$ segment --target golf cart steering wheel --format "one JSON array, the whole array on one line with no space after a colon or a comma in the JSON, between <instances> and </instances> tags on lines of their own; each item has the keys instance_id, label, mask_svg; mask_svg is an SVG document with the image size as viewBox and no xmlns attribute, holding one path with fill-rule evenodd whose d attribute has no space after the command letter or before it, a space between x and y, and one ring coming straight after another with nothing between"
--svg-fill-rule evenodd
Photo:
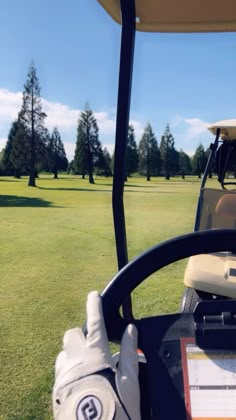
<instances>
[{"instance_id":1,"label":"golf cart steering wheel","mask_svg":"<svg viewBox=\"0 0 236 420\"><path fill-rule=\"evenodd\" d=\"M147 362L144 375L140 380L142 418L168 420L175 418L186 420L186 411L184 397L184 388L181 355L181 338L194 338L195 334L194 315L189 313L155 316L131 321L137 326L139 339L138 346L144 352ZM169 240L151 248L136 258L124 267L108 285L102 293L103 312L108 335L108 338L112 341L120 342L123 332L130 321L123 318L120 314L119 310L126 297L143 281L149 276L160 269L174 262L193 255L223 251L236 252L236 230L216 230L195 232Z\"/></svg>"}]
</instances>

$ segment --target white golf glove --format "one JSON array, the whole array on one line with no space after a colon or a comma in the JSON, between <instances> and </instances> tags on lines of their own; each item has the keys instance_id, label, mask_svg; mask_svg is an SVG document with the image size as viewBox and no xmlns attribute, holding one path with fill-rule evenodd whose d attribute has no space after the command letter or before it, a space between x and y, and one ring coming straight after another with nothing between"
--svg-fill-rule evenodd
<instances>
[{"instance_id":1,"label":"white golf glove","mask_svg":"<svg viewBox=\"0 0 236 420\"><path fill-rule=\"evenodd\" d=\"M86 338L80 328L71 329L65 333L63 351L58 355L55 370L55 382L53 392L53 404L54 416L56 420L74 419L79 420L140 420L140 395L138 377L137 332L135 325L128 325L122 339L121 344L119 364L118 368L116 367L110 351L103 316L101 299L98 292L92 292L88 295L87 304L87 327L88 333Z\"/></svg>"}]
</instances>

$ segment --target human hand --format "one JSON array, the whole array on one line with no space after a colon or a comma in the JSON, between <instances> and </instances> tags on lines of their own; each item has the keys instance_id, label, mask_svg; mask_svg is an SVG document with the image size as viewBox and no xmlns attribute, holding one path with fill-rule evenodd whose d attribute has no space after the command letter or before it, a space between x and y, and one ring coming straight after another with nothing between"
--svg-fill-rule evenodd
<instances>
[{"instance_id":1,"label":"human hand","mask_svg":"<svg viewBox=\"0 0 236 420\"><path fill-rule=\"evenodd\" d=\"M53 404L54 416L56 420L67 419L88 420L108 420L112 419L121 420L129 419L140 420L140 395L138 377L137 328L130 323L126 329L121 342L119 365L116 367L109 348L106 330L103 315L101 298L97 292L92 292L88 295L87 304L87 328L88 332L86 338L80 328L71 329L65 333L63 343L63 351L57 356L55 371L55 382L53 392Z\"/></svg>"}]
</instances>

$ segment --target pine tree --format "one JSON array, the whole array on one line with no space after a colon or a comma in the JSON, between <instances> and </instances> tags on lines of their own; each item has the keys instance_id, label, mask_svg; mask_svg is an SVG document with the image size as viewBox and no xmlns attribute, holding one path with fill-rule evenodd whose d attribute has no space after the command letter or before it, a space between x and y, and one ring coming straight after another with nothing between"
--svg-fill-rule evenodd
<instances>
[{"instance_id":1,"label":"pine tree","mask_svg":"<svg viewBox=\"0 0 236 420\"><path fill-rule=\"evenodd\" d=\"M145 129L144 133L140 141L138 149L139 163L139 170L140 174L146 175L147 181L150 181L152 175L157 176L160 170L160 152L158 148L158 144L151 126L148 122Z\"/></svg>"},{"instance_id":2,"label":"pine tree","mask_svg":"<svg viewBox=\"0 0 236 420\"><path fill-rule=\"evenodd\" d=\"M137 172L138 168L138 154L137 145L135 140L135 136L134 127L131 125L129 125L128 132L127 144L126 155L126 178L132 174L132 173Z\"/></svg>"},{"instance_id":3,"label":"pine tree","mask_svg":"<svg viewBox=\"0 0 236 420\"><path fill-rule=\"evenodd\" d=\"M14 175L15 173L14 167L11 161L10 157L13 145L13 141L19 127L19 123L18 120L13 121L13 122L9 131L8 138L6 145L4 149L2 160L4 171L6 175Z\"/></svg>"},{"instance_id":4,"label":"pine tree","mask_svg":"<svg viewBox=\"0 0 236 420\"><path fill-rule=\"evenodd\" d=\"M181 174L183 179L184 179L186 174L191 174L192 170L190 157L181 149L180 148L179 155L179 168L180 174Z\"/></svg>"},{"instance_id":5,"label":"pine tree","mask_svg":"<svg viewBox=\"0 0 236 420\"><path fill-rule=\"evenodd\" d=\"M86 174L90 175L89 176L89 183L94 183L93 173L95 167L101 168L102 164L103 164L102 159L104 158L101 144L99 140L99 131L96 119L92 111L87 104L84 111L80 115L78 122L77 135L77 139L75 152L73 165L76 173L81 174L84 179Z\"/></svg>"},{"instance_id":6,"label":"pine tree","mask_svg":"<svg viewBox=\"0 0 236 420\"><path fill-rule=\"evenodd\" d=\"M161 138L160 146L160 150L162 163L162 170L164 174L166 180L169 180L171 174L175 174L178 170L179 165L178 160L178 153L175 149L175 144L173 135L171 134L169 124L167 124L165 131Z\"/></svg>"},{"instance_id":7,"label":"pine tree","mask_svg":"<svg viewBox=\"0 0 236 420\"><path fill-rule=\"evenodd\" d=\"M58 171L61 170L67 170L68 164L64 147L60 134L56 126L53 131L51 136L49 137L47 146L48 162L48 170L52 172L54 175L54 179L58 179Z\"/></svg>"},{"instance_id":8,"label":"pine tree","mask_svg":"<svg viewBox=\"0 0 236 420\"><path fill-rule=\"evenodd\" d=\"M13 139L12 148L10 154L10 159L11 163L14 168L14 175L16 178L20 178L22 174L23 174L27 173L29 161L28 160L28 153L26 141L25 136L25 130L24 126L18 123L18 127L14 137Z\"/></svg>"},{"instance_id":9,"label":"pine tree","mask_svg":"<svg viewBox=\"0 0 236 420\"><path fill-rule=\"evenodd\" d=\"M38 160L38 157L42 148L42 138L44 126L44 121L46 114L42 110L42 102L40 96L40 87L34 64L31 64L29 70L27 77L26 83L24 87L23 96L23 101L21 110L19 114L19 119L20 123L24 125L25 129L25 137L28 144L29 156L29 179L28 186L36 186L35 180L37 171L36 164Z\"/></svg>"},{"instance_id":10,"label":"pine tree","mask_svg":"<svg viewBox=\"0 0 236 420\"><path fill-rule=\"evenodd\" d=\"M111 165L112 159L107 149L108 148L104 148L103 150L104 160L104 168L103 172L104 176L108 177L113 175L112 174Z\"/></svg>"},{"instance_id":11,"label":"pine tree","mask_svg":"<svg viewBox=\"0 0 236 420\"><path fill-rule=\"evenodd\" d=\"M3 166L5 174L13 175L17 178L20 178L22 174L27 173L28 167L28 157L27 144L25 138L25 132L24 127L19 120L15 120L12 124L8 135L8 139L4 150L3 157Z\"/></svg>"},{"instance_id":12,"label":"pine tree","mask_svg":"<svg viewBox=\"0 0 236 420\"><path fill-rule=\"evenodd\" d=\"M0 173L1 177L3 175L5 175L5 171L3 163L3 159L4 151L5 149L3 148L0 152Z\"/></svg>"},{"instance_id":13,"label":"pine tree","mask_svg":"<svg viewBox=\"0 0 236 420\"><path fill-rule=\"evenodd\" d=\"M192 164L193 174L198 175L199 178L201 178L201 174L203 173L207 162L207 157L204 148L202 144L198 144L200 145L197 147L192 159Z\"/></svg>"},{"instance_id":14,"label":"pine tree","mask_svg":"<svg viewBox=\"0 0 236 420\"><path fill-rule=\"evenodd\" d=\"M46 127L43 127L41 132L40 139L40 140L37 146L37 157L36 170L36 174L38 174L38 172L43 171L49 172L52 170L49 166L49 145L51 137L51 135L49 131Z\"/></svg>"},{"instance_id":15,"label":"pine tree","mask_svg":"<svg viewBox=\"0 0 236 420\"><path fill-rule=\"evenodd\" d=\"M212 174L217 171L216 166L216 156L214 155L211 161L211 164L209 168L209 173L208 177L211 178L212 178ZM205 150L206 159L206 163L207 163L209 156L211 152L211 148L210 147Z\"/></svg>"}]
</instances>

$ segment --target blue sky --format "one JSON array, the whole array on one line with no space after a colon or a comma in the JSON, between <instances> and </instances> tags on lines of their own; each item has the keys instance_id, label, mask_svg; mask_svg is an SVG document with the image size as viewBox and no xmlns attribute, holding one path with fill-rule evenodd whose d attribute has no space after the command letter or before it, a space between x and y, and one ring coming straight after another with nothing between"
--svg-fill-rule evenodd
<instances>
[{"instance_id":1,"label":"blue sky","mask_svg":"<svg viewBox=\"0 0 236 420\"><path fill-rule=\"evenodd\" d=\"M45 124L50 129L57 125L62 137L69 159L72 159L76 138L76 125L80 111L88 101L96 115L100 129L100 140L111 152L114 142L114 138L119 59L120 28L105 12L95 0L49 0L8 0L0 5L0 48L1 54L0 77L0 149L4 146L12 120L16 117L21 105L22 91L30 62L34 60L40 82L44 109L48 116ZM175 139L176 149L182 148L191 155L201 141L206 147L212 138L206 128L209 123L224 119L236 118L236 33L218 34L157 34L137 33L134 65L133 91L131 103L131 120L135 128L137 142L139 141L146 123L151 122L158 141L168 122Z\"/></svg>"}]
</instances>

